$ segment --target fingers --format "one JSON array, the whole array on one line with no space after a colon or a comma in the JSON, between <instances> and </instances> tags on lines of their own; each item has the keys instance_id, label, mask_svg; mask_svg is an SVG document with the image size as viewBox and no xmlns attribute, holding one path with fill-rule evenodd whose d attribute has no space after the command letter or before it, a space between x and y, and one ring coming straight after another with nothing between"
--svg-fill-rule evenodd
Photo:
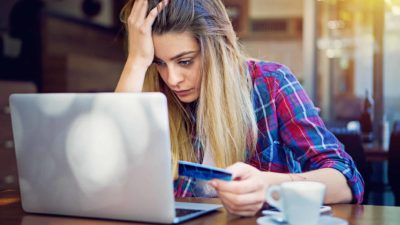
<instances>
[{"instance_id":1,"label":"fingers","mask_svg":"<svg viewBox=\"0 0 400 225\"><path fill-rule=\"evenodd\" d=\"M139 7L138 8L137 14L138 18L139 21L137 22L143 23L145 21L146 15L148 8L148 0L140 0L141 3Z\"/></svg>"},{"instance_id":2,"label":"fingers","mask_svg":"<svg viewBox=\"0 0 400 225\"><path fill-rule=\"evenodd\" d=\"M152 9L149 13L146 19L146 15L148 8L148 0L136 0L131 11L129 18L131 24L135 24L138 26L142 25L142 23L146 27L151 27L151 26L159 13L165 8L169 1L170 0L163 0L158 3L157 6Z\"/></svg>"},{"instance_id":3,"label":"fingers","mask_svg":"<svg viewBox=\"0 0 400 225\"><path fill-rule=\"evenodd\" d=\"M255 192L250 194L242 195L237 195L229 193L221 193L223 192L219 193L219 197L221 200L224 206L230 213L242 216L254 216L262 207L264 203L263 193L259 192Z\"/></svg>"},{"instance_id":4,"label":"fingers","mask_svg":"<svg viewBox=\"0 0 400 225\"><path fill-rule=\"evenodd\" d=\"M218 196L222 199L225 199L231 205L233 205L239 207L245 207L243 208L256 204L263 204L264 202L264 192L260 191L256 192L254 192L246 194L235 194L228 192L218 192Z\"/></svg>"},{"instance_id":5,"label":"fingers","mask_svg":"<svg viewBox=\"0 0 400 225\"><path fill-rule=\"evenodd\" d=\"M225 192L235 194L244 194L253 192L263 188L262 185L258 184L258 182L240 181L232 181L228 182L220 180L211 180L210 185L214 187L218 192Z\"/></svg>"},{"instance_id":6,"label":"fingers","mask_svg":"<svg viewBox=\"0 0 400 225\"><path fill-rule=\"evenodd\" d=\"M240 162L238 162L226 168L226 170L232 173L234 179L243 179L248 177L253 171L254 173L255 168L247 164Z\"/></svg>"},{"instance_id":7,"label":"fingers","mask_svg":"<svg viewBox=\"0 0 400 225\"><path fill-rule=\"evenodd\" d=\"M236 180L228 182L220 180L213 180L208 183L217 190L219 197L223 203L225 207L229 212L237 215L246 216L253 216L260 210L264 203L264 199L265 191L267 185L264 178L265 174L253 167L249 165L242 163L236 163L226 169L231 172Z\"/></svg>"},{"instance_id":8,"label":"fingers","mask_svg":"<svg viewBox=\"0 0 400 225\"><path fill-rule=\"evenodd\" d=\"M218 196L221 200L226 208L229 212L237 215L246 216L251 216L255 215L264 203L264 197L265 193L263 185L256 184L259 182L245 181L236 181L226 182L218 180L213 180L217 183L216 188L218 192Z\"/></svg>"},{"instance_id":9,"label":"fingers","mask_svg":"<svg viewBox=\"0 0 400 225\"><path fill-rule=\"evenodd\" d=\"M228 212L234 214L242 216L253 216L262 208L263 204L263 202L256 201L252 203L244 205L242 204L236 204L232 202L232 199L228 198L225 196L221 197L220 198L224 206Z\"/></svg>"},{"instance_id":10,"label":"fingers","mask_svg":"<svg viewBox=\"0 0 400 225\"><path fill-rule=\"evenodd\" d=\"M169 2L169 0L163 0L159 2L161 3L156 4L158 5L152 9L149 13L145 21L146 26L151 27L155 20L158 14L166 7Z\"/></svg>"},{"instance_id":11,"label":"fingers","mask_svg":"<svg viewBox=\"0 0 400 225\"><path fill-rule=\"evenodd\" d=\"M136 22L141 19L139 16L141 10L143 10L145 4L147 4L148 0L136 0L133 5L129 16L129 20L131 20L131 22ZM145 16L146 15L143 15L142 20L144 20ZM147 9L148 8L144 9L147 10Z\"/></svg>"},{"instance_id":12,"label":"fingers","mask_svg":"<svg viewBox=\"0 0 400 225\"><path fill-rule=\"evenodd\" d=\"M263 190L265 185L263 183L262 177L260 171L249 165L242 163L236 163L226 169L232 173L236 180L228 182L216 179L211 181L210 185L214 187L217 191L222 192L229 192L235 194L244 194L254 192L258 190Z\"/></svg>"}]
</instances>

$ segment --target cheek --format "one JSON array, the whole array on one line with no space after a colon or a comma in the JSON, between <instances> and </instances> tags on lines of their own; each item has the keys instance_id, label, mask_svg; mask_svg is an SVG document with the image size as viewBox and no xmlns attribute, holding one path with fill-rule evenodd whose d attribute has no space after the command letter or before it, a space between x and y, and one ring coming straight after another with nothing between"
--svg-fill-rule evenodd
<instances>
[{"instance_id":1,"label":"cheek","mask_svg":"<svg viewBox=\"0 0 400 225\"><path fill-rule=\"evenodd\" d=\"M201 73L202 72L197 72L196 81L196 85L199 89L200 88L202 81L203 77Z\"/></svg>"},{"instance_id":2,"label":"cheek","mask_svg":"<svg viewBox=\"0 0 400 225\"><path fill-rule=\"evenodd\" d=\"M199 88L200 88L202 81L202 79L204 79L203 75L200 69L200 67L199 67L196 72L196 83Z\"/></svg>"}]
</instances>

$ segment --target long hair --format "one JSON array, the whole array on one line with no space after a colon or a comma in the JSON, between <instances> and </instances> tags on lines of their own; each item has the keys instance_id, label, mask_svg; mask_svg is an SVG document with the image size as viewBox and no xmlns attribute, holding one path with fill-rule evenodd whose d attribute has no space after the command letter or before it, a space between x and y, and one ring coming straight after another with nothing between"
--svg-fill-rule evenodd
<instances>
[{"instance_id":1,"label":"long hair","mask_svg":"<svg viewBox=\"0 0 400 225\"><path fill-rule=\"evenodd\" d=\"M254 152L257 138L257 129L251 95L252 83L245 57L241 50L224 5L220 0L170 0L169 4L159 14L152 27L153 33L161 35L168 32L190 32L199 44L201 53L201 71L202 77L200 94L197 104L195 132L204 151L210 151L217 167L226 167L238 161L245 161L249 156L246 151ZM196 157L193 150L192 131L193 123L190 117L190 113L163 81L154 66L150 66L146 74L143 91L162 91L167 97L168 101L173 163L176 167L177 160L196 161ZM135 0L129 0L121 12L121 20L125 25ZM159 0L149 0L149 11L156 6Z\"/></svg>"}]
</instances>

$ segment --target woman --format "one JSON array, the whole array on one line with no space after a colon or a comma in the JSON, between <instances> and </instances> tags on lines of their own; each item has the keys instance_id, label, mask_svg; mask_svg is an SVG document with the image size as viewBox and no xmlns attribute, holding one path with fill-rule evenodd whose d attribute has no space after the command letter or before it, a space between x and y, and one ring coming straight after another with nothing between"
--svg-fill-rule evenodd
<instances>
[{"instance_id":1,"label":"woman","mask_svg":"<svg viewBox=\"0 0 400 225\"><path fill-rule=\"evenodd\" d=\"M116 89L117 92L161 91L167 96L168 102L173 161L176 166L177 160L191 161L226 168L234 175L234 181L228 182L216 180L206 183L180 177L175 183L176 196L218 196L228 211L235 214L246 216L254 215L263 205L265 192L269 186L287 181L302 180L318 181L327 185L325 203L361 202L364 188L363 181L352 160L335 137L326 129L316 109L297 80L287 68L276 63L247 60L241 51L224 6L220 0L131 0L124 6L121 16L128 32L128 57Z\"/></svg>"}]
</instances>

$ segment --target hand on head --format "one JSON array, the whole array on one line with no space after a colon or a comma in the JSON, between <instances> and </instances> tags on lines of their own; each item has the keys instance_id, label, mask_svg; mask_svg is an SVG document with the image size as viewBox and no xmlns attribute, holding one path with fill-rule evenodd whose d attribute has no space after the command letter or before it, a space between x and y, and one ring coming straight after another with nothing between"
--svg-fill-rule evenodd
<instances>
[{"instance_id":1,"label":"hand on head","mask_svg":"<svg viewBox=\"0 0 400 225\"><path fill-rule=\"evenodd\" d=\"M231 213L243 216L254 216L262 207L264 203L266 189L268 188L269 184L266 180L267 174L260 171L254 167L244 163L238 162L228 167L227 170L233 174L234 180L229 182L214 179L208 183L215 188L218 193L218 195L226 209Z\"/></svg>"},{"instance_id":2,"label":"hand on head","mask_svg":"<svg viewBox=\"0 0 400 225\"><path fill-rule=\"evenodd\" d=\"M158 14L165 8L169 1L170 0L163 0L147 14L148 8L148 0L136 0L133 5L132 9L127 21L127 26L129 35L128 39L129 43L129 56L134 64L141 66L146 66L146 68L150 66L153 60L154 56L154 47L152 37L152 26Z\"/></svg>"}]
</instances>

